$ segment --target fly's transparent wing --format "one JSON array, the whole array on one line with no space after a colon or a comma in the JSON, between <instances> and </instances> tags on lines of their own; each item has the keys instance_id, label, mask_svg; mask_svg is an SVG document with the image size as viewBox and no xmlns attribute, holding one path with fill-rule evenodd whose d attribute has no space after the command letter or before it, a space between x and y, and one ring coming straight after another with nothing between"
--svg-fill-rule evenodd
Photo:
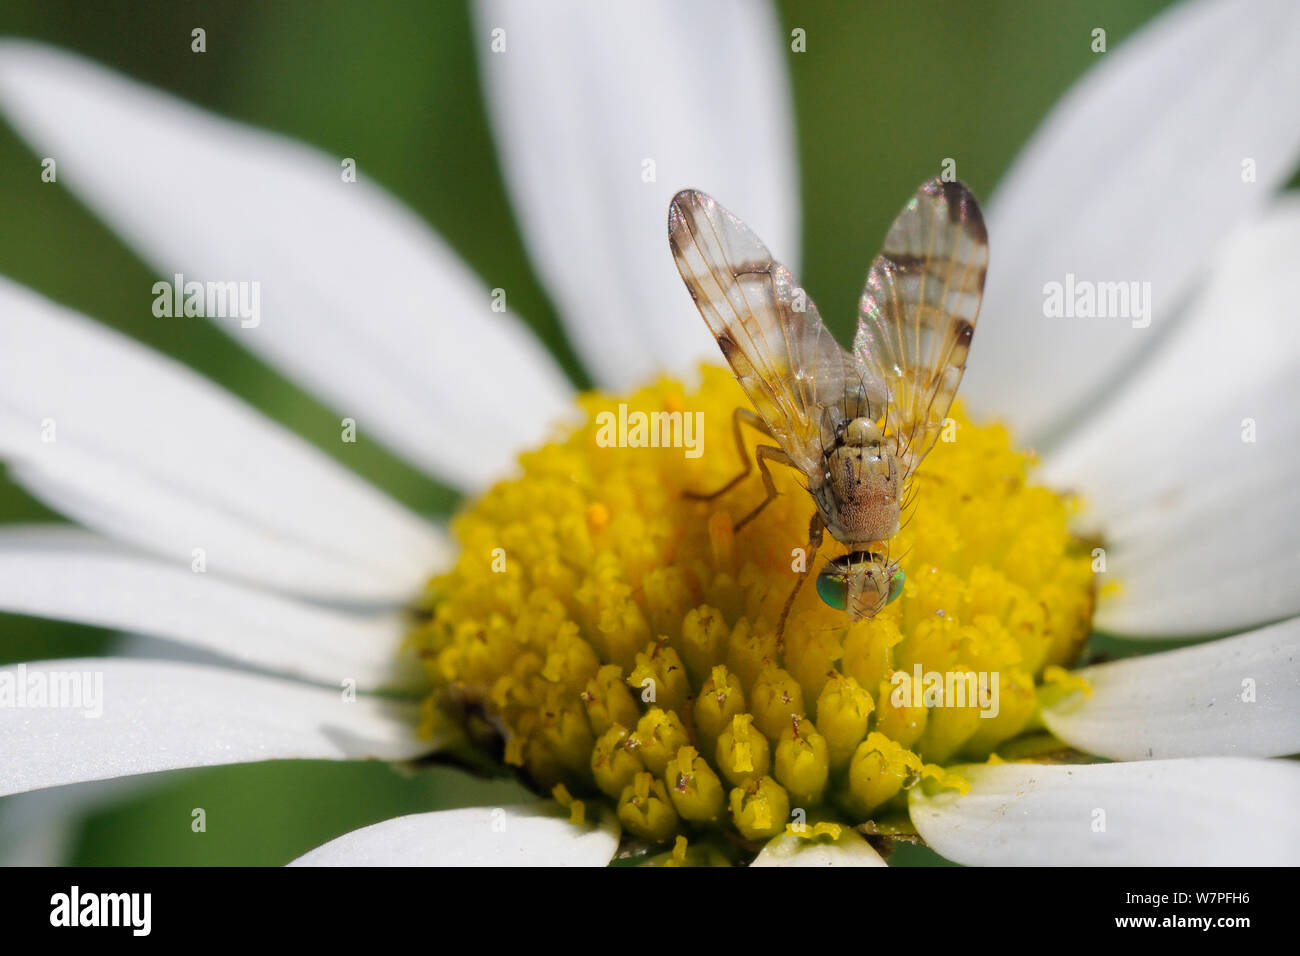
<instances>
[{"instance_id":1,"label":"fly's transparent wing","mask_svg":"<svg viewBox=\"0 0 1300 956\"><path fill-rule=\"evenodd\" d=\"M936 179L923 183L892 224L880 255L873 261L861 301L853 355L864 378L882 382L889 396L884 426L902 462L904 475L910 475L935 443L961 379L980 306L988 260L987 233L979 206L964 184Z\"/></svg>"},{"instance_id":2,"label":"fly's transparent wing","mask_svg":"<svg viewBox=\"0 0 1300 956\"><path fill-rule=\"evenodd\" d=\"M821 468L822 422L827 410L842 406L859 379L852 361L823 324L814 304L748 227L709 196L694 190L684 190L675 196L669 208L669 239L678 270L734 373L776 440L805 473Z\"/></svg>"}]
</instances>

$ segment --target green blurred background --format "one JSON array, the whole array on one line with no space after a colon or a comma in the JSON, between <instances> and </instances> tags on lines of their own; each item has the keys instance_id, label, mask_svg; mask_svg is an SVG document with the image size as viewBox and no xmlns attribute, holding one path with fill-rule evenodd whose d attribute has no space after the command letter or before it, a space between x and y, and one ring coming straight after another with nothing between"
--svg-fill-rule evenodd
<instances>
[{"instance_id":1,"label":"green blurred background","mask_svg":"<svg viewBox=\"0 0 1300 956\"><path fill-rule=\"evenodd\" d=\"M491 286L509 287L512 306L554 350L577 383L587 384L518 239L484 115L467 3L225 0L207 4L179 0L5 0L0 6L0 36L29 36L76 51L223 115L301 139L333 154L357 157L358 167L434 225ZM985 197L1053 102L1093 61L1090 30L1105 27L1111 49L1166 5L1165 0L1095 0L1091 2L801 2L779 3L784 29L806 29L808 52L790 56L800 143L804 218L804 279L836 332L845 341L868 259L900 202L946 156L959 157L960 176ZM524 795L512 781L482 781L458 770L437 767L410 774L383 766L280 762L159 775L77 825L70 860L87 864L281 864L326 839L395 814L516 799ZM372 443L339 445L336 416L264 365L210 323L157 322L141 292L155 281L151 272L60 186L40 183L38 158L0 121L0 273L127 333L199 370L422 513L447 514L456 498ZM110 653L116 637L97 630L0 614L0 662ZM7 480L1 480L0 521L57 519ZM207 53L190 52L190 30L207 30ZM207 810L207 833L191 833L191 809ZM900 854L902 862L932 862L920 852Z\"/></svg>"}]
</instances>

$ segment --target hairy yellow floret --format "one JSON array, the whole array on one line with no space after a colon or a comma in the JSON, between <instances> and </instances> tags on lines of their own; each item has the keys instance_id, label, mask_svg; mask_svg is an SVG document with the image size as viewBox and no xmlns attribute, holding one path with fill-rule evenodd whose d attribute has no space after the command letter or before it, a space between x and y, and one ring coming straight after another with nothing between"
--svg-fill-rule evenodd
<instances>
[{"instance_id":1,"label":"hairy yellow floret","mask_svg":"<svg viewBox=\"0 0 1300 956\"><path fill-rule=\"evenodd\" d=\"M454 568L429 583L428 618L412 633L433 681L430 720L460 720L480 739L499 737L504 758L543 792L554 792L579 818L604 801L636 839L673 848L670 860L686 860L685 833L695 838L729 831L735 844L767 839L806 819L860 825L903 807L906 789L925 779L943 787L965 785L942 765L988 758L1031 726L1043 682L1074 660L1089 631L1096 590L1089 555L1069 533L1070 500L1028 480L1034 459L1013 447L1003 427L972 425L959 410L914 479L915 503L891 548L907 573L903 595L871 620L856 621L821 602L811 582L801 591L781 640L775 634L779 613L804 564L812 501L794 471L773 469L781 496L738 534L733 524L764 499L757 473L711 502L689 499L684 492L716 490L741 468L731 435L732 411L748 404L729 372L707 367L697 390L667 379L625 397L591 392L580 400L587 419L562 439L520 457L522 474L497 485L458 515L453 528L463 550ZM623 405L626 419L659 413L658 447L625 447L648 435L608 427ZM672 443L684 421L703 425L686 448ZM845 550L828 536L818 560Z\"/></svg>"}]
</instances>

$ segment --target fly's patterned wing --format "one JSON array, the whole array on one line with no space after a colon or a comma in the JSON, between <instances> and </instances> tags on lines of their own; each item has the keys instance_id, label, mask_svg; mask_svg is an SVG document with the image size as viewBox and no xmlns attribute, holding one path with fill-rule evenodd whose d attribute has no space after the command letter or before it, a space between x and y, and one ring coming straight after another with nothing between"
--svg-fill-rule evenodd
<instances>
[{"instance_id":1,"label":"fly's patterned wing","mask_svg":"<svg viewBox=\"0 0 1300 956\"><path fill-rule=\"evenodd\" d=\"M822 426L825 410L842 404L856 387L859 378L851 359L824 326L815 306L749 228L710 197L695 190L683 190L671 202L668 227L670 243L679 272L735 375L774 437L805 474L821 470Z\"/></svg>"},{"instance_id":2,"label":"fly's patterned wing","mask_svg":"<svg viewBox=\"0 0 1300 956\"><path fill-rule=\"evenodd\" d=\"M892 224L880 255L873 261L861 301L853 355L864 378L882 382L889 395L884 428L895 445L906 479L934 445L962 376L982 296L988 258L987 234L979 205L964 184L936 179L924 183Z\"/></svg>"}]
</instances>

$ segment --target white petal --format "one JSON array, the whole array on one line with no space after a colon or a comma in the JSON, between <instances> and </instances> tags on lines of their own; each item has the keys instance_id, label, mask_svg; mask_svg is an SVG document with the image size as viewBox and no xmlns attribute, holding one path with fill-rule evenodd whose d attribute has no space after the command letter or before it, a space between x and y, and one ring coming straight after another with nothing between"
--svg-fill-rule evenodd
<instances>
[{"instance_id":1,"label":"white petal","mask_svg":"<svg viewBox=\"0 0 1300 956\"><path fill-rule=\"evenodd\" d=\"M685 186L704 189L747 222L789 267L798 269L798 190L791 100L778 21L768 4L729 0L702 3L680 0L643 4L566 0L544 4L483 0L476 5L475 39L502 166L536 271L551 293L580 355L603 386L627 386L664 369L682 372L704 358L716 363L720 355L674 268L665 235L670 197ZM492 53L493 32L504 29L505 52Z\"/></svg>"},{"instance_id":2,"label":"white petal","mask_svg":"<svg viewBox=\"0 0 1300 956\"><path fill-rule=\"evenodd\" d=\"M357 615L278 597L136 553L79 529L63 526L0 526L0 610L48 617L162 637L277 673L338 686L347 679L363 690L417 687L418 671L399 651L407 625L399 614Z\"/></svg>"},{"instance_id":3,"label":"white petal","mask_svg":"<svg viewBox=\"0 0 1300 956\"><path fill-rule=\"evenodd\" d=\"M94 813L107 811L115 805L149 788L154 778L138 776L84 783L32 792L16 793L0 799L0 866L66 866L79 838L83 822Z\"/></svg>"},{"instance_id":4,"label":"white petal","mask_svg":"<svg viewBox=\"0 0 1300 956\"><path fill-rule=\"evenodd\" d=\"M951 860L968 865L1102 865L1115 866L1296 865L1300 860L1300 826L1294 810L1300 799L1300 766L1291 762L1220 757L1115 764L1071 765L1011 764L957 768L973 785L965 796L949 790L927 797L919 786L910 792L910 817L931 848Z\"/></svg>"},{"instance_id":5,"label":"white petal","mask_svg":"<svg viewBox=\"0 0 1300 956\"><path fill-rule=\"evenodd\" d=\"M1041 712L1044 722L1054 734L1082 751L1117 760L1221 755L1267 757L1300 753L1300 622L1299 618L1257 631L1188 648L1119 660L1078 670L1091 684L1091 696L1078 692Z\"/></svg>"},{"instance_id":6,"label":"white petal","mask_svg":"<svg viewBox=\"0 0 1300 956\"><path fill-rule=\"evenodd\" d=\"M48 867L69 865L69 859L80 833L81 820L50 816L33 821L19 830L6 834L0 834L0 867Z\"/></svg>"},{"instance_id":7,"label":"white petal","mask_svg":"<svg viewBox=\"0 0 1300 956\"><path fill-rule=\"evenodd\" d=\"M11 464L11 476L48 504L87 525L190 566L197 548L204 549L207 570L299 592L345 600L400 600L409 596L448 553L441 533L314 448L180 364L0 278L0 455Z\"/></svg>"},{"instance_id":8,"label":"white petal","mask_svg":"<svg viewBox=\"0 0 1300 956\"><path fill-rule=\"evenodd\" d=\"M787 833L774 838L766 844L750 866L761 867L883 867L887 865L884 860L859 833L846 827L833 843L820 838L811 840L801 838Z\"/></svg>"},{"instance_id":9,"label":"white petal","mask_svg":"<svg viewBox=\"0 0 1300 956\"><path fill-rule=\"evenodd\" d=\"M606 866L613 857L619 842L619 829L608 813L602 826L577 827L569 823L566 815L558 815L546 804L516 807L479 807L410 815L395 818L345 834L292 861L291 866Z\"/></svg>"},{"instance_id":10,"label":"white petal","mask_svg":"<svg viewBox=\"0 0 1300 956\"><path fill-rule=\"evenodd\" d=\"M962 393L976 412L1004 416L1037 443L1104 396L1109 383L1176 321L1182 300L1205 273L1214 250L1230 229L1260 207L1294 172L1300 148L1300 8L1289 0L1201 0L1175 6L1118 48L1097 56L1097 64L1060 102L1008 172L989 209L990 265L984 309ZM1132 318L1046 318L1044 284L1065 281L1068 273L1088 282L1150 282L1152 306L1150 327L1134 329ZM1256 182L1243 183L1243 161L1254 162Z\"/></svg>"},{"instance_id":11,"label":"white petal","mask_svg":"<svg viewBox=\"0 0 1300 956\"><path fill-rule=\"evenodd\" d=\"M368 179L363 165L357 182L343 182L339 158L217 117L69 54L22 40L0 44L0 109L42 154L58 158L60 182L65 182L170 282L175 271L196 282L260 282L260 324L245 329L238 318L216 319L218 325L411 462L460 484L479 485L507 469L517 448L543 438L552 419L567 412L570 388L547 353L519 322L494 312L489 291L428 227Z\"/></svg>"},{"instance_id":12,"label":"white petal","mask_svg":"<svg viewBox=\"0 0 1300 956\"><path fill-rule=\"evenodd\" d=\"M93 780L174 769L280 759L410 759L437 749L438 742L416 738L417 705L363 696L345 700L345 693L263 676L189 664L85 658L8 665L0 673L0 795Z\"/></svg>"},{"instance_id":13,"label":"white petal","mask_svg":"<svg viewBox=\"0 0 1300 956\"><path fill-rule=\"evenodd\" d=\"M1300 614L1300 554L1294 533L1300 525L1300 497L1294 489L1300 470L1300 408L1296 401L1297 371L1300 367L1300 304L1295 297L1294 266L1300 259L1300 197L1287 195L1225 246L1210 284L1158 356L1114 396L1104 411L1045 461L1042 477L1053 485L1076 488L1090 507L1085 519L1105 536L1108 572L1122 584L1122 593L1100 605L1097 626L1106 631L1147 636L1221 633Z\"/></svg>"}]
</instances>

